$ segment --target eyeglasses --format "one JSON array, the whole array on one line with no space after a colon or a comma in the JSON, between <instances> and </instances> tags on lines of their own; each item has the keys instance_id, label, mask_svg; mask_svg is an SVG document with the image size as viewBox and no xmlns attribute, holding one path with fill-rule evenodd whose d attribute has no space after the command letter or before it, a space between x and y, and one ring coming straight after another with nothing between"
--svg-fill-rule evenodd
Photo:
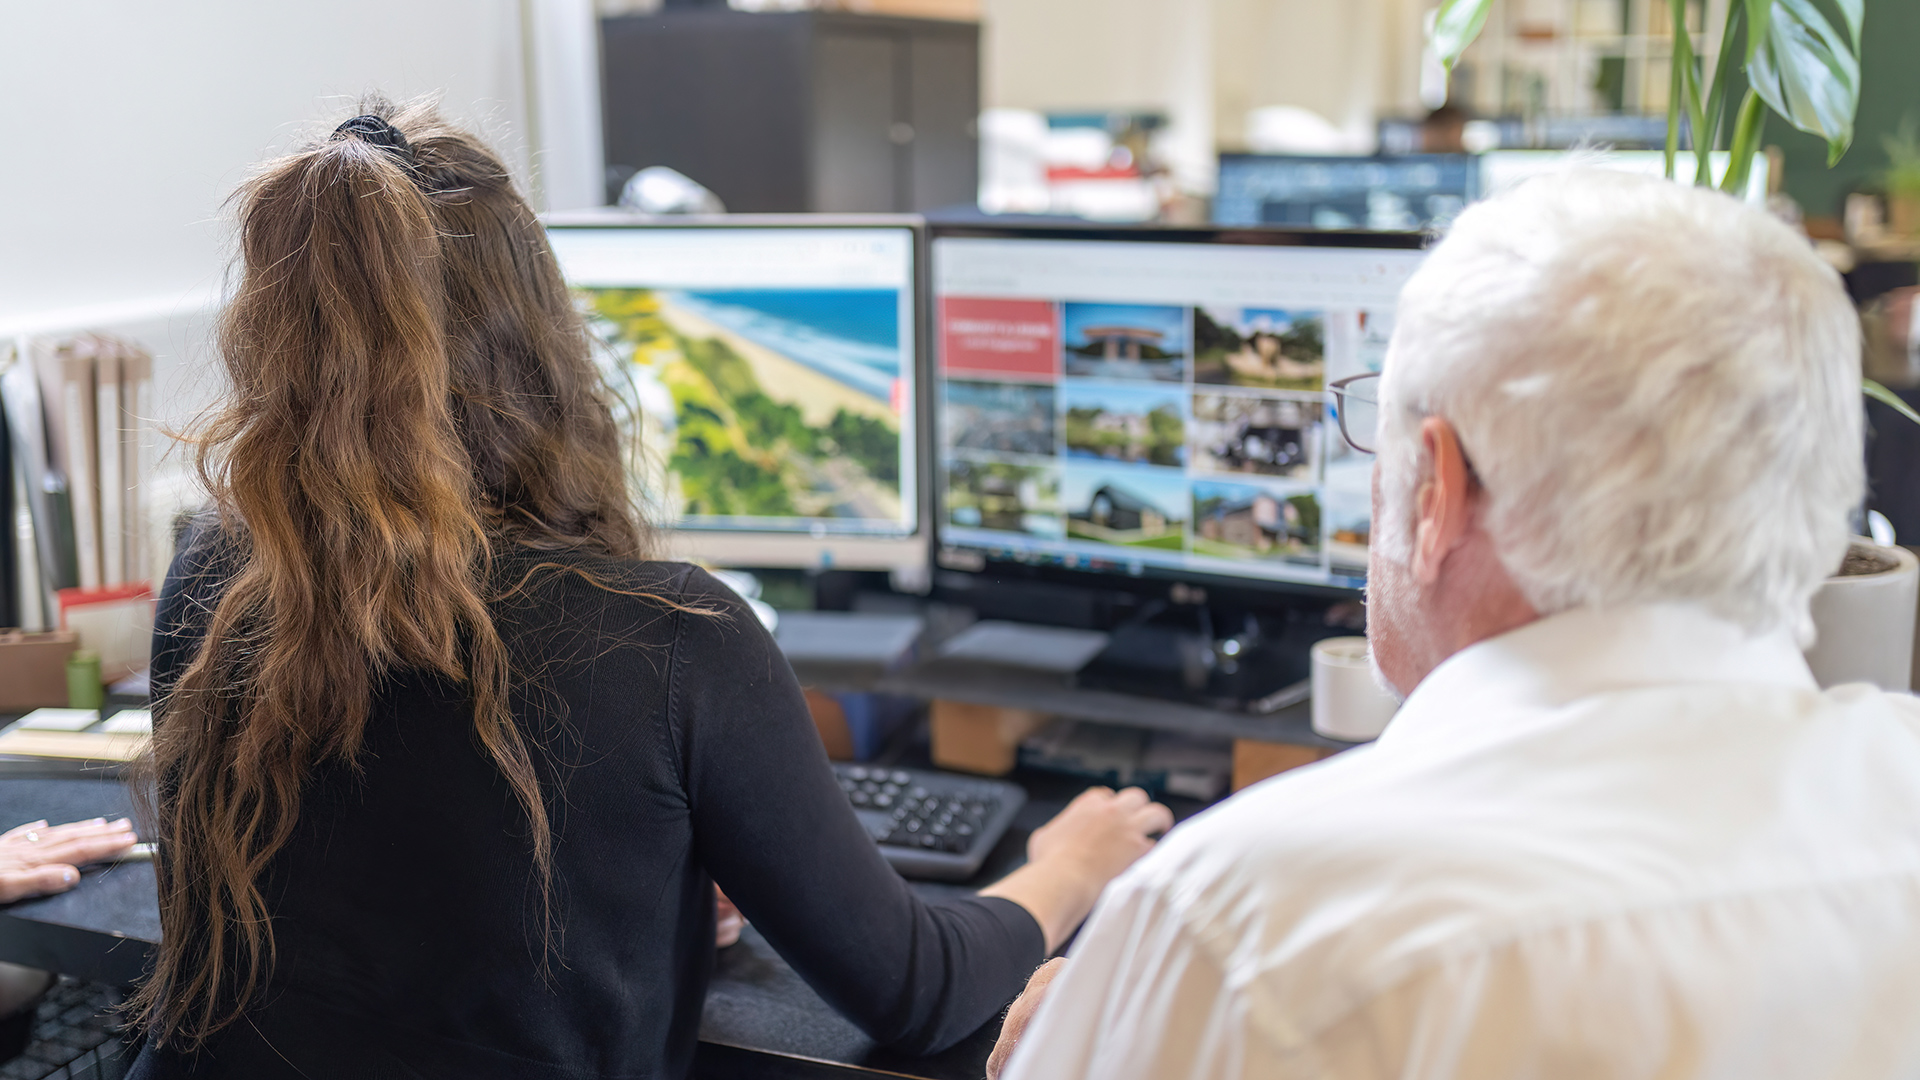
<instances>
[{"instance_id":1,"label":"eyeglasses","mask_svg":"<svg viewBox=\"0 0 1920 1080\"><path fill-rule=\"evenodd\" d=\"M1369 454L1377 454L1378 438L1380 373L1367 373L1342 379L1328 385L1326 389L1334 395L1336 416L1343 439L1355 450ZM1477 486L1485 486L1464 446L1460 445L1460 454L1470 481Z\"/></svg>"},{"instance_id":2,"label":"eyeglasses","mask_svg":"<svg viewBox=\"0 0 1920 1080\"><path fill-rule=\"evenodd\" d=\"M1342 436L1353 449L1368 454L1376 453L1379 416L1379 389L1381 376L1377 373L1367 373L1342 379L1328 385L1327 389L1334 395L1336 416Z\"/></svg>"}]
</instances>

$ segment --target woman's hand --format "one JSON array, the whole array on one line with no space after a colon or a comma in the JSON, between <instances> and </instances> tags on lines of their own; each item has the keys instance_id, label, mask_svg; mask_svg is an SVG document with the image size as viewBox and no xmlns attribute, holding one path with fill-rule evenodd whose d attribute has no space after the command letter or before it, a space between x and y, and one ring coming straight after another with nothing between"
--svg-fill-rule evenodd
<instances>
[{"instance_id":1,"label":"woman's hand","mask_svg":"<svg viewBox=\"0 0 1920 1080\"><path fill-rule=\"evenodd\" d=\"M1068 961L1063 956L1049 961L1034 972L1025 989L1009 1008L1001 1030L986 1065L987 1080L997 1080L1042 1001L1049 985L1064 969Z\"/></svg>"},{"instance_id":2,"label":"woman's hand","mask_svg":"<svg viewBox=\"0 0 1920 1080\"><path fill-rule=\"evenodd\" d=\"M1151 801L1142 789L1130 788L1118 793L1098 786L1081 793L1054 819L1033 833L1028 846L1029 862L980 894L1009 899L1027 909L1041 926L1049 954L1058 949L1090 911L1105 885L1153 847L1152 835L1165 832L1174 825L1170 810Z\"/></svg>"},{"instance_id":3,"label":"woman's hand","mask_svg":"<svg viewBox=\"0 0 1920 1080\"><path fill-rule=\"evenodd\" d=\"M1029 860L1035 862L1061 862L1103 885L1152 849L1151 835L1164 832L1173 825L1172 813L1163 805L1151 802L1144 790L1133 786L1117 793L1102 786L1083 791L1058 815L1031 835L1028 845Z\"/></svg>"},{"instance_id":4,"label":"woman's hand","mask_svg":"<svg viewBox=\"0 0 1920 1080\"><path fill-rule=\"evenodd\" d=\"M125 817L114 821L101 818L51 827L45 819L23 825L0 835L0 903L64 891L79 881L78 866L126 853L137 840L130 823Z\"/></svg>"}]
</instances>

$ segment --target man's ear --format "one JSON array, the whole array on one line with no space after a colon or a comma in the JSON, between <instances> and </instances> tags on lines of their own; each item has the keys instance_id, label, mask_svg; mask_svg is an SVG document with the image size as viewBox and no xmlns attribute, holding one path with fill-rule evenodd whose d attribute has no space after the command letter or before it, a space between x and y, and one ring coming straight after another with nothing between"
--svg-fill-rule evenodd
<instances>
[{"instance_id":1,"label":"man's ear","mask_svg":"<svg viewBox=\"0 0 1920 1080\"><path fill-rule=\"evenodd\" d=\"M1442 565L1467 534L1470 520L1470 473L1457 436L1450 424L1437 417L1427 417L1421 422L1420 435L1429 469L1419 488L1416 504L1415 538L1412 568L1417 580L1430 585L1438 578Z\"/></svg>"}]
</instances>

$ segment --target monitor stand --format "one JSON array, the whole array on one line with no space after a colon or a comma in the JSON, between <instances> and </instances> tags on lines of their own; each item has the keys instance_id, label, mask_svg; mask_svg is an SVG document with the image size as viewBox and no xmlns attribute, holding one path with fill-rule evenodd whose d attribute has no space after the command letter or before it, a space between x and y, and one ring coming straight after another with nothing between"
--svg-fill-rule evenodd
<instances>
[{"instance_id":1,"label":"monitor stand","mask_svg":"<svg viewBox=\"0 0 1920 1080\"><path fill-rule=\"evenodd\" d=\"M1109 645L1075 675L1076 687L1167 699L1242 711L1267 713L1305 699L1309 669L1309 651L1314 641L1346 631L1294 620L1259 619L1245 615L1231 631L1220 632L1209 609L1157 604L1113 631Z\"/></svg>"}]
</instances>

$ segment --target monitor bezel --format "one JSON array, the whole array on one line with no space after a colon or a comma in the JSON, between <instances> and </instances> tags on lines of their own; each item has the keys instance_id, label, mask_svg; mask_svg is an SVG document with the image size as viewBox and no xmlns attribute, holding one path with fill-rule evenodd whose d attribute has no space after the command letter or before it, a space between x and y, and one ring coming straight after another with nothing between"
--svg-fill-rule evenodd
<instances>
[{"instance_id":1,"label":"monitor bezel","mask_svg":"<svg viewBox=\"0 0 1920 1080\"><path fill-rule=\"evenodd\" d=\"M1118 225L1100 222L1015 224L931 222L927 229L928 256L925 334L929 375L926 398L928 462L926 527L930 542L930 562L937 581L955 581L949 575L964 575L964 588L996 587L1030 581L1173 598L1182 603L1204 597L1210 603L1262 608L1285 605L1289 599L1350 600L1361 597L1363 588L1326 583L1257 578L1182 569L1143 566L1139 575L990 557L970 545L949 551L943 539L940 506L944 481L937 401L941 379L933 257L940 239L1085 240L1108 242L1202 243L1287 248L1335 248L1422 251L1431 245L1429 233L1358 230L1317 231L1279 226L1191 225Z\"/></svg>"},{"instance_id":2,"label":"monitor bezel","mask_svg":"<svg viewBox=\"0 0 1920 1080\"><path fill-rule=\"evenodd\" d=\"M909 233L912 262L909 285L914 321L911 349L914 418L915 522L913 530L897 537L850 534L815 535L806 527L790 530L713 529L658 522L667 557L716 565L748 568L888 570L908 581L924 580L930 565L930 524L934 506L929 488L932 410L928 386L933 374L929 323L930 258L925 218L906 214L819 214L650 215L607 207L545 214L539 219L546 230L629 228L651 230L744 230L903 229Z\"/></svg>"}]
</instances>

